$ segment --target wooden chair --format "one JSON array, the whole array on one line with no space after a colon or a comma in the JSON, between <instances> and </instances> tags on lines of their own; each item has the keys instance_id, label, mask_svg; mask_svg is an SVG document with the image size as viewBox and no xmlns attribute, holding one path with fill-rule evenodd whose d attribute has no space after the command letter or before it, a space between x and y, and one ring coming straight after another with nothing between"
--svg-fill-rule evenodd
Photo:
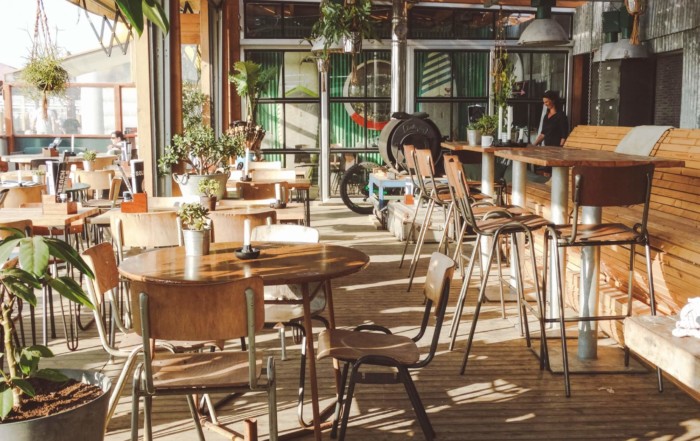
<instances>
[{"instance_id":1,"label":"wooden chair","mask_svg":"<svg viewBox=\"0 0 700 441\"><path fill-rule=\"evenodd\" d=\"M8 192L3 205L6 208L19 208L25 203L41 203L43 194L45 189L44 185L37 185L39 186L15 187L9 188L10 191Z\"/></svg>"},{"instance_id":2,"label":"wooden chair","mask_svg":"<svg viewBox=\"0 0 700 441\"><path fill-rule=\"evenodd\" d=\"M627 305L627 313L618 315L599 315L566 317L565 310L563 281L552 282L552 288L557 291L559 299L559 318L547 319L543 313L540 319L543 323L559 323L560 327L566 397L570 396L570 374L569 370L566 337L566 323L575 322L596 322L602 320L623 320L631 315L636 245L644 246L645 253L651 315L656 315L656 305L651 266L651 256L647 223L654 168L654 164L623 167L617 167L613 170L606 167L574 167L572 171L572 183L574 207L572 224L547 226L544 243L543 274L548 275L548 252L549 240L554 241L556 248L613 246L621 248L628 245L630 252ZM627 206L643 205L638 224L631 226L620 223L579 224L579 208L586 206L598 207ZM560 268L559 252L553 255L558 269L556 274L561 274ZM629 349L625 346L625 365L629 359ZM661 371L657 370L660 390L662 386ZM546 365L548 366L548 354L545 347Z\"/></svg>"},{"instance_id":3,"label":"wooden chair","mask_svg":"<svg viewBox=\"0 0 700 441\"><path fill-rule=\"evenodd\" d=\"M110 219L110 227L113 240L116 246L119 261L123 260L127 248L131 252L138 252L137 248L148 249L181 245L181 237L178 227L177 213L173 211L165 211L161 212L133 213L115 213Z\"/></svg>"},{"instance_id":4,"label":"wooden chair","mask_svg":"<svg viewBox=\"0 0 700 441\"><path fill-rule=\"evenodd\" d=\"M106 169L110 166L114 164L114 161L118 158L113 155L108 155L110 156L98 157L93 161L93 170L98 171Z\"/></svg>"},{"instance_id":5,"label":"wooden chair","mask_svg":"<svg viewBox=\"0 0 700 441\"><path fill-rule=\"evenodd\" d=\"M113 415L126 383L126 379L143 350L142 340L139 335L127 328L121 319L123 313L120 298L120 282L115 255L111 244L103 242L84 251L81 255L96 277L88 282L88 292L94 307L93 314L101 344L110 357L126 358L124 365L114 387L110 398L106 426ZM158 346L178 352L197 350L211 344L205 343L172 341L170 342L158 342ZM214 346L222 349L225 342L219 341ZM119 340L115 341L118 329ZM106 317L109 327L105 325Z\"/></svg>"},{"instance_id":6,"label":"wooden chair","mask_svg":"<svg viewBox=\"0 0 700 441\"><path fill-rule=\"evenodd\" d=\"M252 169L251 174L253 180L266 180L289 181L294 181L296 178L296 170L292 169L282 169L278 170L266 169Z\"/></svg>"},{"instance_id":7,"label":"wooden chair","mask_svg":"<svg viewBox=\"0 0 700 441\"><path fill-rule=\"evenodd\" d=\"M5 189L0 190L0 208L3 208L3 205L8 193L9 193L10 189L5 188Z\"/></svg>"},{"instance_id":8,"label":"wooden chair","mask_svg":"<svg viewBox=\"0 0 700 441\"><path fill-rule=\"evenodd\" d=\"M270 440L277 441L276 382L274 360L271 356L267 358L266 378L262 378L263 372L262 354L256 350L256 335L264 326L263 280L257 276L215 285L185 285L161 284L150 282L133 282L130 297L134 309L138 306L140 314L135 315L135 331L143 337L144 361L137 368L134 375L132 405L132 440L138 440L138 419L140 398L144 399L145 439L151 440L151 419L152 397L160 395L185 395L200 439L205 440L192 394L243 393L254 391L266 391L268 398ZM152 340L227 340L248 337L248 351L234 351L191 353L164 353L154 357L151 348Z\"/></svg>"},{"instance_id":9,"label":"wooden chair","mask_svg":"<svg viewBox=\"0 0 700 441\"><path fill-rule=\"evenodd\" d=\"M336 435L338 423L340 421L339 441L344 440L356 383L403 383L425 436L429 440L434 439L435 434L408 370L427 366L435 355L449 297L451 279L454 272L455 264L453 260L441 253L433 253L429 265L424 290L425 308L419 331L414 338L392 334L389 329L378 325L360 325L353 330L331 329L323 331L318 338L318 359L330 357L344 363L341 380L338 404L331 434L332 439ZM434 328L430 343L429 352L422 358L417 342L425 335L432 311L435 317ZM381 366L395 368L399 373L388 377L386 372L359 372L366 365ZM352 367L346 394L345 389L350 367Z\"/></svg>"},{"instance_id":10,"label":"wooden chair","mask_svg":"<svg viewBox=\"0 0 700 441\"><path fill-rule=\"evenodd\" d=\"M282 165L280 161L249 161L249 170L277 170L281 169Z\"/></svg>"},{"instance_id":11,"label":"wooden chair","mask_svg":"<svg viewBox=\"0 0 700 441\"><path fill-rule=\"evenodd\" d=\"M271 183L257 183L253 182L245 183L238 183L242 199L247 200L274 200L276 197L276 186L279 185L281 189L282 199L285 203L289 202L289 186L287 182L281 181L283 182Z\"/></svg>"},{"instance_id":12,"label":"wooden chair","mask_svg":"<svg viewBox=\"0 0 700 441\"><path fill-rule=\"evenodd\" d=\"M253 210L253 212L239 212L226 210L222 211L214 211L209 213L209 217L211 221L211 239L213 243L224 242L243 242L244 220L249 218L251 225L251 231L258 226L277 223L277 218L275 210L271 209L263 209L259 211Z\"/></svg>"},{"instance_id":13,"label":"wooden chair","mask_svg":"<svg viewBox=\"0 0 700 441\"><path fill-rule=\"evenodd\" d=\"M87 191L91 196L85 202L89 203L91 199L103 199L103 193L111 192L112 186L112 181L114 177L114 170L107 170L87 171L81 170L76 172L76 182L87 184L91 187Z\"/></svg>"}]
</instances>

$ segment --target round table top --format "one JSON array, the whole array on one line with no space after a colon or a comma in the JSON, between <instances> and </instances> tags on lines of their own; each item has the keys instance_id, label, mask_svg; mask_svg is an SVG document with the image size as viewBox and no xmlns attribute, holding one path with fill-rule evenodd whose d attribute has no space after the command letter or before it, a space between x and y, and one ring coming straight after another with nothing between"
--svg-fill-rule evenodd
<instances>
[{"instance_id":1,"label":"round table top","mask_svg":"<svg viewBox=\"0 0 700 441\"><path fill-rule=\"evenodd\" d=\"M300 284L327 280L351 274L361 270L369 264L369 257L364 253L355 249L331 244L295 244L261 243L253 242L252 247L262 249L258 259L246 260L237 259L233 250L240 247L241 243L213 243L207 256L185 256L184 247L158 249L125 259L119 266L119 273L130 280L181 284L185 283L198 284L222 283L240 278L256 276L262 277L265 285Z\"/></svg>"}]
</instances>

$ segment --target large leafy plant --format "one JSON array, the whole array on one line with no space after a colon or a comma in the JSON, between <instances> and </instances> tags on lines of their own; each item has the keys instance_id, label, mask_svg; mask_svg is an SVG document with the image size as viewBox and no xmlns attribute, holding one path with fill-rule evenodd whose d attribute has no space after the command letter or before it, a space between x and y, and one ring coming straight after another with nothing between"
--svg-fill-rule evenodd
<instances>
[{"instance_id":1,"label":"large leafy plant","mask_svg":"<svg viewBox=\"0 0 700 441\"><path fill-rule=\"evenodd\" d=\"M229 81L234 84L237 94L242 98L246 100L246 105L247 119L250 125L255 125L256 111L261 92L275 76L277 71L273 68L263 69L261 65L252 61L239 61L234 63L233 68L235 73L229 74Z\"/></svg>"},{"instance_id":2,"label":"large leafy plant","mask_svg":"<svg viewBox=\"0 0 700 441\"><path fill-rule=\"evenodd\" d=\"M181 162L187 163L196 174L203 175L208 174L220 169L226 169L230 158L242 155L244 148L239 137L224 133L217 137L212 128L200 123L187 127L182 135L177 134L173 136L171 144L166 147L164 154L158 161L160 171L165 174L170 173L173 166Z\"/></svg>"},{"instance_id":3,"label":"large leafy plant","mask_svg":"<svg viewBox=\"0 0 700 441\"><path fill-rule=\"evenodd\" d=\"M166 14L161 5L159 0L114 0L127 20L140 37L144 28L144 15L148 21L150 21L158 27L166 34L169 32L169 22Z\"/></svg>"},{"instance_id":4,"label":"large leafy plant","mask_svg":"<svg viewBox=\"0 0 700 441\"><path fill-rule=\"evenodd\" d=\"M58 371L51 369L39 369L40 358L53 356L48 347L37 345L23 348L15 345L14 323L11 316L13 310L19 299L35 307L37 303L35 290L47 285L67 299L92 308L89 298L80 285L70 276L53 277L48 271L50 259L61 259L90 278L94 278L93 273L80 256L71 246L60 240L41 236L27 237L18 229L0 228L6 236L0 243L0 280L1 288L0 321L4 334L5 356L8 372L0 371L0 419L5 419L13 409L21 407L24 396L34 397L35 391L28 379L34 377L57 381L66 381L66 377ZM18 257L11 257L17 248L19 252Z\"/></svg>"}]
</instances>

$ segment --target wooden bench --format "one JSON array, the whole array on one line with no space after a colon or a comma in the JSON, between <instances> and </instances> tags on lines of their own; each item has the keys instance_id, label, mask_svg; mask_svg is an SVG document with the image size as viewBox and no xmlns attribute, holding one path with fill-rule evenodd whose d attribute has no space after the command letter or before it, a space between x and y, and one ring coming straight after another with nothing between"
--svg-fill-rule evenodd
<instances>
[{"instance_id":1,"label":"wooden bench","mask_svg":"<svg viewBox=\"0 0 700 441\"><path fill-rule=\"evenodd\" d=\"M625 319L624 328L625 340L628 348L665 372L693 391L700 393L700 339L692 337L675 337L670 333L675 327L676 319L666 316L658 316L642 315Z\"/></svg>"}]
</instances>

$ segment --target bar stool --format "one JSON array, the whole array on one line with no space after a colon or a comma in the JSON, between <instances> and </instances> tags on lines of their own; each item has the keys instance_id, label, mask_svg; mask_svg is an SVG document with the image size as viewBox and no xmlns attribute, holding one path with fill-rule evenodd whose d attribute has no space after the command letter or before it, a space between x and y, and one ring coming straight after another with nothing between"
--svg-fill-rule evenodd
<instances>
[{"instance_id":1,"label":"bar stool","mask_svg":"<svg viewBox=\"0 0 700 441\"><path fill-rule=\"evenodd\" d=\"M448 179L448 183L456 197L455 204L465 221L461 231L462 235L468 225L476 234L476 245L472 254L466 276L461 289L459 302L453 324L459 321L475 261L478 257L477 251L482 238L487 237L492 239L492 244L486 264L476 305L460 374L464 373L471 348L481 306L484 300L490 268L501 237L506 236L510 238L512 245L515 250L515 258L513 264L515 265L519 304L518 305L524 326L527 346L530 347L530 337L526 317L522 278L518 248L517 233L524 233L529 241L531 262L536 296L539 303L541 299L539 289L532 231L546 226L549 222L541 217L529 214L514 217L510 214L502 211L492 215L486 214L482 220L477 220L468 199L465 183L464 172L458 161L445 161L445 167ZM541 339L544 339L544 324L540 322ZM538 312L542 312L543 308L538 302ZM453 339L457 333L455 328Z\"/></svg>"},{"instance_id":2,"label":"bar stool","mask_svg":"<svg viewBox=\"0 0 700 441\"><path fill-rule=\"evenodd\" d=\"M446 234L453 209L453 207L450 191L447 185L439 184L435 178L435 168L430 149L413 149L412 153L415 166L416 175L420 188L421 193L426 199L428 203L425 216L416 243L409 270L409 282L407 291L410 291L417 267L422 247L428 229L430 225L433 212L436 205L442 207L444 212L443 234ZM445 252L447 255L447 246L445 241Z\"/></svg>"},{"instance_id":3,"label":"bar stool","mask_svg":"<svg viewBox=\"0 0 700 441\"><path fill-rule=\"evenodd\" d=\"M647 222L654 166L650 164L614 168L583 166L572 168L572 182L574 207L572 224L562 225L551 225L547 227L544 240L544 274L548 275L548 248L550 239L555 242L556 248L618 246L629 245L630 253L627 304L627 313L619 315L601 315L565 317L563 281L560 276L552 288L556 289L559 300L559 317L550 319L542 314L541 323L560 323L562 351L566 397L570 396L570 375L568 361L565 324L573 322L596 322L602 320L623 320L631 315L632 285L634 274L635 246L639 245L645 247L646 264L651 314L656 316L656 306L651 266L650 249ZM620 223L579 224L579 208L584 206L595 207L628 206L643 204L640 222L631 227ZM557 274L561 274L559 254L557 251L554 256ZM625 346L625 365L629 360L629 349ZM662 387L661 371L657 369L659 387ZM548 356L545 339L544 355L548 366Z\"/></svg>"},{"instance_id":4,"label":"bar stool","mask_svg":"<svg viewBox=\"0 0 700 441\"><path fill-rule=\"evenodd\" d=\"M410 224L408 237L406 239L399 266L400 269L404 262L409 243L413 238L417 215L419 211L419 207L424 203L429 202L429 195L424 194L418 180L414 157L415 147L412 145L405 144L403 148L407 170L412 183L413 189L418 188L418 194L414 196L418 199L414 202L414 210L412 219Z\"/></svg>"}]
</instances>

